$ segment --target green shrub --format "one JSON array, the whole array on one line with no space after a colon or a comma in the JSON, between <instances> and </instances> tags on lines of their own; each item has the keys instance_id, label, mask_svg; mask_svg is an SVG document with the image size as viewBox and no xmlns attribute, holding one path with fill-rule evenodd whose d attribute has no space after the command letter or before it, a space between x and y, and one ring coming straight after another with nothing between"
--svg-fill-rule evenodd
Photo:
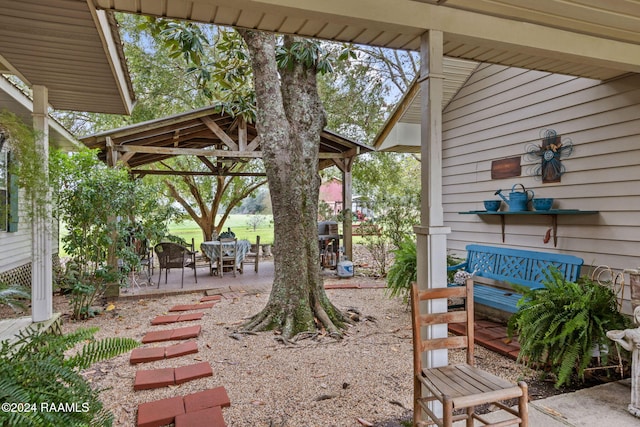
<instances>
[{"instance_id":1,"label":"green shrub","mask_svg":"<svg viewBox=\"0 0 640 427\"><path fill-rule=\"evenodd\" d=\"M11 404L29 404L22 410L0 412L0 425L7 426L35 427L48 426L112 426L112 415L104 409L98 395L98 391L91 388L79 371L86 368L99 361L114 357L138 346L138 342L129 338L108 338L98 341L92 339L98 328L81 329L66 335L43 334L39 329L31 328L19 336L18 340L12 343L4 340L0 345L0 402ZM73 356L65 357L65 352L86 341L85 345ZM70 410L50 410L52 404L59 409L61 405L76 405Z\"/></svg>"},{"instance_id":2,"label":"green shrub","mask_svg":"<svg viewBox=\"0 0 640 427\"><path fill-rule=\"evenodd\" d=\"M555 387L571 384L575 372L580 380L584 379L584 371L591 364L593 347L604 345L608 342L606 330L625 329L629 321L616 309L616 296L611 290L587 278L582 278L575 282L566 281L558 269L552 268L547 274L547 278L544 282L546 288L535 290L515 285L514 288L523 295L518 304L519 310L511 317L508 327L509 334L517 333L521 348L519 358L529 366L547 366L556 377Z\"/></svg>"}]
</instances>

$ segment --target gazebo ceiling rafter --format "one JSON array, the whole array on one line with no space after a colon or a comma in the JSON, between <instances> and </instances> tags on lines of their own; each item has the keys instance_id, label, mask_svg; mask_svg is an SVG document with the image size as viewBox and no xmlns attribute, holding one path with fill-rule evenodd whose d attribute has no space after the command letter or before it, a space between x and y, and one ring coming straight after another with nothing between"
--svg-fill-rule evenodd
<instances>
[{"instance_id":1,"label":"gazebo ceiling rafter","mask_svg":"<svg viewBox=\"0 0 640 427\"><path fill-rule=\"evenodd\" d=\"M200 109L92 135L79 139L89 148L98 150L100 159L111 165L119 163L128 167L135 175L202 175L225 176L264 176L262 172L233 172L232 167L239 163L262 157L259 137L254 125L241 118L221 113L214 107L206 107ZM334 165L350 165L355 156L373 150L372 148L329 131L325 130L321 135L319 170ZM196 156L207 166L208 171L182 171L151 168L152 165L177 156Z\"/></svg>"}]
</instances>

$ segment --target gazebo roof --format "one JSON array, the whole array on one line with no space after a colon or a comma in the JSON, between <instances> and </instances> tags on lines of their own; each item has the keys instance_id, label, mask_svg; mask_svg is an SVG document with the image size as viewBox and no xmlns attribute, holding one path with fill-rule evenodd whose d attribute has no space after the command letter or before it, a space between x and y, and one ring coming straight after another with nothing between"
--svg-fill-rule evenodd
<instances>
[{"instance_id":1,"label":"gazebo roof","mask_svg":"<svg viewBox=\"0 0 640 427\"><path fill-rule=\"evenodd\" d=\"M137 173L142 174L161 173L166 175L167 171L148 170L151 168L137 169L175 156L184 155L192 155L207 159L216 158L209 161L210 175L223 174L224 170L221 166L215 166L214 162L219 165L226 161L238 161L242 159L261 158L260 142L254 125L246 122L241 118L222 113L215 107L206 107L198 109L79 138L89 149L98 149L100 159L110 164L120 161ZM346 158L352 158L362 153L373 151L373 148L339 135L326 129L321 135L319 169L329 167Z\"/></svg>"}]
</instances>

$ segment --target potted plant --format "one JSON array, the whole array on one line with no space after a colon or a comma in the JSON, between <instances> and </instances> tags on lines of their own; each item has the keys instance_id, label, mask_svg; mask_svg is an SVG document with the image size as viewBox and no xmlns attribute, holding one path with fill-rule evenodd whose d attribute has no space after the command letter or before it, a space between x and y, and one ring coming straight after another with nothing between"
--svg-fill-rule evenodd
<instances>
[{"instance_id":1,"label":"potted plant","mask_svg":"<svg viewBox=\"0 0 640 427\"><path fill-rule=\"evenodd\" d=\"M617 310L615 294L609 289L585 277L580 278L577 282L568 282L558 270L553 268L547 272L547 278L544 282L545 288L535 290L525 287L514 285L515 289L523 295L519 303L519 310L509 319L508 330L510 336L517 332L521 348L518 359L529 366L547 366L556 378L555 386L570 385L575 373L583 381L585 369L591 364L594 347L600 349L608 342L606 331L616 329L626 329L629 320Z\"/></svg>"}]
</instances>

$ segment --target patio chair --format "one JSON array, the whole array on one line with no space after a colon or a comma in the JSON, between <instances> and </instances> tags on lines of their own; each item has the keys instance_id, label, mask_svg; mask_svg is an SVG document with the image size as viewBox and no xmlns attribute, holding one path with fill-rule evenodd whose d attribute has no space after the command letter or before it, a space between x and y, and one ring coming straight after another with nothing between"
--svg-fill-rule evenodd
<instances>
[{"instance_id":1,"label":"patio chair","mask_svg":"<svg viewBox=\"0 0 640 427\"><path fill-rule=\"evenodd\" d=\"M232 267L233 276L236 277L237 263L237 238L220 238L219 240L221 245L219 253L218 264L218 268L217 268L219 276L223 277L224 268Z\"/></svg>"},{"instance_id":2,"label":"patio chair","mask_svg":"<svg viewBox=\"0 0 640 427\"><path fill-rule=\"evenodd\" d=\"M154 260L153 251L149 244L149 242L146 238L144 239L135 239L133 243L137 255L139 259L140 265L140 273L145 270L146 274L146 281L143 283L151 284L152 277L154 269Z\"/></svg>"},{"instance_id":3,"label":"patio chair","mask_svg":"<svg viewBox=\"0 0 640 427\"><path fill-rule=\"evenodd\" d=\"M258 273L259 265L260 240L260 235L256 237L255 252L253 249L254 245L251 245L252 249L247 252L242 262L241 261L240 271L243 272L244 270L244 264L254 264L254 269L256 273Z\"/></svg>"},{"instance_id":4,"label":"patio chair","mask_svg":"<svg viewBox=\"0 0 640 427\"><path fill-rule=\"evenodd\" d=\"M414 426L434 425L449 427L457 420L466 420L466 427L474 426L474 420L478 420L482 425L513 425L528 426L528 390L526 382L520 382L516 385L480 369L474 367L474 324L473 281L469 278L464 286L418 290L416 283L412 284L411 295L414 356ZM466 363L462 363L432 368L423 368L422 361L425 352L440 349L455 349L466 348ZM466 298L466 310L421 314L419 303L448 298ZM423 338L422 327L463 322L466 326L466 335L441 338ZM491 404L507 412L513 417L494 424L474 412L474 406ZM517 409L511 409L504 401L508 399L518 399ZM442 409L442 416L438 415L440 411L438 401Z\"/></svg>"},{"instance_id":5,"label":"patio chair","mask_svg":"<svg viewBox=\"0 0 640 427\"><path fill-rule=\"evenodd\" d=\"M182 289L184 282L184 271L185 267L193 269L195 281L197 284L197 274L195 258L196 252L191 250L184 246L173 242L161 242L154 247L154 251L158 259L160 270L158 282L158 287L159 289L161 275L163 268L165 271L165 285L167 282L167 277L169 269L174 268L178 268L182 269L181 284Z\"/></svg>"}]
</instances>

